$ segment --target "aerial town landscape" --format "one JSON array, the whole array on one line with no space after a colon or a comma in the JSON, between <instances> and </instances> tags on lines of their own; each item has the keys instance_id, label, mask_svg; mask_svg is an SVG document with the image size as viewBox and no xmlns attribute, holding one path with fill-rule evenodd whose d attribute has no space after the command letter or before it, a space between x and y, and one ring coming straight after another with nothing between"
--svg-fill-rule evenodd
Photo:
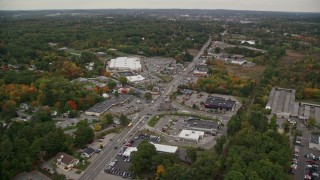
<instances>
[{"instance_id":1,"label":"aerial town landscape","mask_svg":"<svg viewBox=\"0 0 320 180\"><path fill-rule=\"evenodd\" d=\"M228 10L182 9L102 9L84 10L0 10L0 179L78 180L158 179L183 180L226 179L230 180L261 179L320 179L320 13L310 13Z\"/></svg>"}]
</instances>

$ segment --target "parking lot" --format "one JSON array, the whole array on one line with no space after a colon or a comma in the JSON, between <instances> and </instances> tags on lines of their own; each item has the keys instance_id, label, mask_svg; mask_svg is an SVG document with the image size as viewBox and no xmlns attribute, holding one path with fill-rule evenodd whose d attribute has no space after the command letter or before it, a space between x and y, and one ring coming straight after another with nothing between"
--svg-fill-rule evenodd
<instances>
[{"instance_id":1,"label":"parking lot","mask_svg":"<svg viewBox=\"0 0 320 180\"><path fill-rule=\"evenodd\" d=\"M192 94L188 93L190 94L185 93L182 95L177 96L176 101L177 102L185 106L190 107L196 107L197 109L211 113L220 114L224 114L229 117L236 113L241 106L241 103L237 101L237 100L235 97L226 95L214 94L210 94L202 92L200 93L192 92ZM236 105L233 111L218 110L207 108L206 108L202 105L210 95L211 97L213 96L222 97L226 99L230 99L234 101L236 101Z\"/></svg>"},{"instance_id":2,"label":"parking lot","mask_svg":"<svg viewBox=\"0 0 320 180\"><path fill-rule=\"evenodd\" d=\"M183 65L179 64L178 63L177 65L175 60L171 58L153 57L151 58L144 58L142 61L143 72L141 72L141 75L150 81L151 84L156 84L162 81L162 79L158 76L162 76L166 78L165 76L169 77L170 75L171 77L183 71Z\"/></svg>"},{"instance_id":3,"label":"parking lot","mask_svg":"<svg viewBox=\"0 0 320 180\"><path fill-rule=\"evenodd\" d=\"M121 114L128 115L133 114L140 111L145 108L145 100L143 99L138 98L134 96L132 98L125 103L120 105L114 106L107 111L108 112L106 113L111 112L115 114Z\"/></svg>"},{"instance_id":4,"label":"parking lot","mask_svg":"<svg viewBox=\"0 0 320 180\"><path fill-rule=\"evenodd\" d=\"M195 118L187 116L167 115L161 117L157 123L154 128L158 131L166 134L169 136L165 136L165 140L174 145L195 145L196 143L192 142L192 143L185 141L179 138L179 136L180 132L184 129L189 129L194 130L205 131L206 133L203 139L200 140L197 144L198 145L204 145L209 147L210 145L215 143L214 140L214 136L212 135L217 135L221 133L217 130L221 128L214 125L218 125L218 122L207 120L202 120ZM213 130L213 132L210 131ZM195 129L192 128L194 127Z\"/></svg>"},{"instance_id":5,"label":"parking lot","mask_svg":"<svg viewBox=\"0 0 320 180\"><path fill-rule=\"evenodd\" d=\"M293 171L290 170L289 174L290 173L294 173L294 179L313 179L317 180L320 179L319 176L319 167L320 161L319 159L320 155L320 151L311 149L309 147L310 130L301 122L298 122L298 127L302 132L302 136L298 137L300 141L300 143L296 143L296 148L295 146L293 154L292 159L292 165ZM295 154L299 155L298 156L294 155Z\"/></svg>"},{"instance_id":6,"label":"parking lot","mask_svg":"<svg viewBox=\"0 0 320 180\"><path fill-rule=\"evenodd\" d=\"M111 160L111 161L106 163L106 166L104 170L105 173L116 176L127 178L131 178L132 174L129 169L131 164L131 158L130 156L126 156L123 154L126 150L128 148L137 147L143 140L147 140L152 142L157 143L161 142L161 138L159 136L155 136L143 134L140 134L127 140L123 143L123 146L118 148L121 148L116 158Z\"/></svg>"}]
</instances>

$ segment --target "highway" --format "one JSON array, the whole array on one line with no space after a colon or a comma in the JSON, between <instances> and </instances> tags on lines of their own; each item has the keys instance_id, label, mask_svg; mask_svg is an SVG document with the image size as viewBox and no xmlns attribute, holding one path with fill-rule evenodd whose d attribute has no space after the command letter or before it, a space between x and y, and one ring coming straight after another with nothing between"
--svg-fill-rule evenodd
<instances>
[{"instance_id":1,"label":"highway","mask_svg":"<svg viewBox=\"0 0 320 180\"><path fill-rule=\"evenodd\" d=\"M98 156L86 169L80 178L80 180L92 180L96 178L98 174L102 172L106 165L108 163L115 158L115 157L119 152L122 147L124 142L132 138L133 134L137 133L141 127L148 123L150 117L152 117L157 111L159 104L167 99L169 99L168 95L176 90L178 86L183 79L191 71L192 71L196 63L198 63L200 58L204 51L209 45L211 41L210 37L209 40L204 44L202 48L185 70L179 75L178 75L167 85L165 92L161 94L158 98L154 99L153 102L148 106L151 108L146 108L139 113L140 119L136 120L133 120L133 127L128 127L119 134L114 137L112 141L105 146ZM117 147L117 149L114 148Z\"/></svg>"}]
</instances>

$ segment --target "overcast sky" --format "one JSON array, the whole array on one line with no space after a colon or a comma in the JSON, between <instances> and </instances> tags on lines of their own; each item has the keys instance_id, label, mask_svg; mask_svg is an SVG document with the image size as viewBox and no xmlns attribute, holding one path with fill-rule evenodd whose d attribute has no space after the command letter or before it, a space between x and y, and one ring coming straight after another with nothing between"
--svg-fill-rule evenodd
<instances>
[{"instance_id":1,"label":"overcast sky","mask_svg":"<svg viewBox=\"0 0 320 180\"><path fill-rule=\"evenodd\" d=\"M122 8L150 8L154 9L159 8L163 9L169 8L192 9L227 9L250 10L279 11L309 12L320 12L320 0L0 0L0 10L27 10L50 9L99 9Z\"/></svg>"}]
</instances>

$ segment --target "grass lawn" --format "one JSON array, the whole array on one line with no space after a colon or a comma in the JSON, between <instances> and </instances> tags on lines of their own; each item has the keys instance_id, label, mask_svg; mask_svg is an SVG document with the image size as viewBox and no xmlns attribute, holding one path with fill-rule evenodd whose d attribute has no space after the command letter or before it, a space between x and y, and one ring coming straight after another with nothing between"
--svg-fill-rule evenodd
<instances>
[{"instance_id":1,"label":"grass lawn","mask_svg":"<svg viewBox=\"0 0 320 180\"><path fill-rule=\"evenodd\" d=\"M171 77L173 76L160 74L157 73L156 75L165 82L169 82L172 81L173 78Z\"/></svg>"},{"instance_id":2,"label":"grass lawn","mask_svg":"<svg viewBox=\"0 0 320 180\"><path fill-rule=\"evenodd\" d=\"M86 160L82 160L84 161L78 163L78 164L75 168L80 170L83 171L85 170L90 163L90 162Z\"/></svg>"},{"instance_id":3,"label":"grass lawn","mask_svg":"<svg viewBox=\"0 0 320 180\"><path fill-rule=\"evenodd\" d=\"M261 76L265 69L265 66L257 65L256 65L252 67L244 67L238 66L226 65L226 70L227 68L228 72L234 75L243 79L251 79L258 80Z\"/></svg>"},{"instance_id":4,"label":"grass lawn","mask_svg":"<svg viewBox=\"0 0 320 180\"><path fill-rule=\"evenodd\" d=\"M114 133L118 133L122 131L124 128L125 127L120 126L115 128L99 133L99 131L96 136L98 138L100 138L106 136L108 134Z\"/></svg>"},{"instance_id":5,"label":"grass lawn","mask_svg":"<svg viewBox=\"0 0 320 180\"><path fill-rule=\"evenodd\" d=\"M150 127L154 127L157 123L161 117L159 115L157 116L153 116L148 123L148 124Z\"/></svg>"}]
</instances>

